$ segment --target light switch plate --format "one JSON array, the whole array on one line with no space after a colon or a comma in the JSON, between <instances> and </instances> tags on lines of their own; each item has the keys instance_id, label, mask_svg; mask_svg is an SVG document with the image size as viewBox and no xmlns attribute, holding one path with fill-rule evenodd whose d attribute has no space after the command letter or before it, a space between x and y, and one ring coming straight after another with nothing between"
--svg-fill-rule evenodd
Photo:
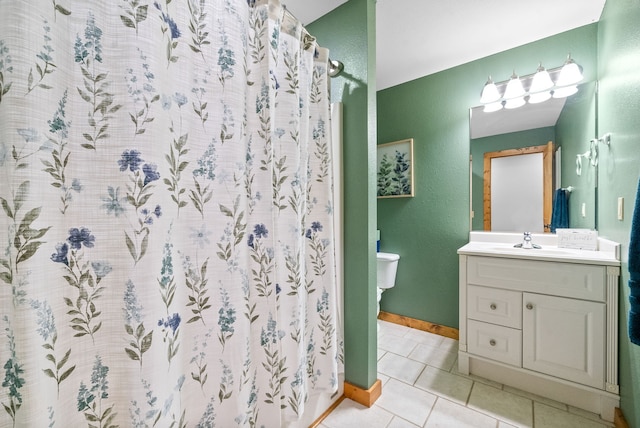
<instances>
[{"instance_id":1,"label":"light switch plate","mask_svg":"<svg viewBox=\"0 0 640 428\"><path fill-rule=\"evenodd\" d=\"M617 208L617 217L619 221L623 220L624 214L624 199L623 197L619 197L618 199Z\"/></svg>"}]
</instances>

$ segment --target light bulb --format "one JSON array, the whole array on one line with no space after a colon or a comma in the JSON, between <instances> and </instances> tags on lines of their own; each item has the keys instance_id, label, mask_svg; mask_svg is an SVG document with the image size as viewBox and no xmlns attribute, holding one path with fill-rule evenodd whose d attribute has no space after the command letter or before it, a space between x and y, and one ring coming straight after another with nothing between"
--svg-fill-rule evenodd
<instances>
[{"instance_id":1,"label":"light bulb","mask_svg":"<svg viewBox=\"0 0 640 428\"><path fill-rule=\"evenodd\" d=\"M490 103L485 105L483 109L484 112L489 113L501 110L503 106L502 102L493 102L495 103Z\"/></svg>"},{"instance_id":2,"label":"light bulb","mask_svg":"<svg viewBox=\"0 0 640 428\"><path fill-rule=\"evenodd\" d=\"M559 74L556 86L566 86L575 85L583 79L583 76L579 65L574 62L569 55Z\"/></svg>"},{"instance_id":3,"label":"light bulb","mask_svg":"<svg viewBox=\"0 0 640 428\"><path fill-rule=\"evenodd\" d=\"M516 98L512 98L507 100L505 104L505 108L508 109L514 109L522 106L526 103L524 97L518 97Z\"/></svg>"},{"instance_id":4,"label":"light bulb","mask_svg":"<svg viewBox=\"0 0 640 428\"><path fill-rule=\"evenodd\" d=\"M553 82L547 70L540 64L535 75L533 77L531 85L529 92L532 93L540 92L550 90L553 86Z\"/></svg>"},{"instance_id":5,"label":"light bulb","mask_svg":"<svg viewBox=\"0 0 640 428\"><path fill-rule=\"evenodd\" d=\"M528 101L529 103L534 104L543 102L551 98L551 93L547 89L547 91L530 94Z\"/></svg>"},{"instance_id":6,"label":"light bulb","mask_svg":"<svg viewBox=\"0 0 640 428\"><path fill-rule=\"evenodd\" d=\"M574 86L569 86L558 88L553 91L553 98L564 98L574 94L578 91L577 85L572 85Z\"/></svg>"},{"instance_id":7,"label":"light bulb","mask_svg":"<svg viewBox=\"0 0 640 428\"><path fill-rule=\"evenodd\" d=\"M484 104L494 103L500 99L500 94L497 87L491 78L491 76L489 76L488 80L485 85L482 92L480 102Z\"/></svg>"},{"instance_id":8,"label":"light bulb","mask_svg":"<svg viewBox=\"0 0 640 428\"><path fill-rule=\"evenodd\" d=\"M508 99L523 97L525 93L522 83L518 77L514 72L509 81L506 88L504 96L505 99L510 100ZM510 107L504 106L508 108Z\"/></svg>"}]
</instances>

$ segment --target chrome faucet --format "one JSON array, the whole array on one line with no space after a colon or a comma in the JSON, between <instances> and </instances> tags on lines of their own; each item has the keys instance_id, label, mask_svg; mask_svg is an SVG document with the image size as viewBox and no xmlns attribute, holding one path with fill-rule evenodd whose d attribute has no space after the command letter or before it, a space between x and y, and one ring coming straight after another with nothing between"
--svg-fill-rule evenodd
<instances>
[{"instance_id":1,"label":"chrome faucet","mask_svg":"<svg viewBox=\"0 0 640 428\"><path fill-rule=\"evenodd\" d=\"M523 242L519 244L515 244L514 247L518 248L529 249L538 249L542 248L538 245L532 243L532 239L531 232L524 232Z\"/></svg>"}]
</instances>

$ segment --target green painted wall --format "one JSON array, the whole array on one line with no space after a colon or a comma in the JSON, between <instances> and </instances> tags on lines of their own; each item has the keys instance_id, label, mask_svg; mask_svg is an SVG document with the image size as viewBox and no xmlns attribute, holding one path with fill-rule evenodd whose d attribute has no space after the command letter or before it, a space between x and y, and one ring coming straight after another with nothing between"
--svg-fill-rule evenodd
<instances>
[{"instance_id":1,"label":"green painted wall","mask_svg":"<svg viewBox=\"0 0 640 428\"><path fill-rule=\"evenodd\" d=\"M378 92L378 144L414 137L415 198L384 199L378 200L378 227L381 231L381 250L400 254L396 286L383 294L381 305L384 311L458 328L458 264L457 249L467 242L469 229L469 108L478 105L481 90L489 74L497 81L507 80L514 70L522 75L533 73L541 61L548 69L562 65L568 53L584 68L585 81L594 81L597 75L596 53L597 37L597 24L592 24L390 88Z\"/></svg>"},{"instance_id":2,"label":"green painted wall","mask_svg":"<svg viewBox=\"0 0 640 428\"><path fill-rule=\"evenodd\" d=\"M329 14L307 26L310 33L317 37L319 44L330 49L330 57L343 62L346 70L331 82L332 102L343 101L344 178L345 282L344 298L345 312L345 380L366 389L375 382L377 375L377 360L375 240L376 209L375 198L375 152L376 130L375 59L375 0L351 0Z\"/></svg>"},{"instance_id":3,"label":"green painted wall","mask_svg":"<svg viewBox=\"0 0 640 428\"><path fill-rule=\"evenodd\" d=\"M627 336L628 290L628 248L630 228L640 169L640 25L640 3L636 0L609 0L606 4L598 29L598 74L600 83L598 105L598 134L612 133L611 148L603 147L600 152L599 179L598 221L600 234L622 244L622 278L620 284L620 348L619 369L621 392L621 408L631 427L640 427L640 347L630 343ZM617 220L617 197L625 197L624 221Z\"/></svg>"},{"instance_id":4,"label":"green painted wall","mask_svg":"<svg viewBox=\"0 0 640 428\"><path fill-rule=\"evenodd\" d=\"M573 189L569 198L569 225L573 228L583 228L592 229L596 228L597 220L596 216L597 168L589 163L588 159L583 159L581 175L576 174L576 155L585 153L590 150L590 141L597 137L596 106L597 101L596 90L597 83L593 81L581 85L579 92L571 97L570 101L563 110L556 126L556 144L561 147L562 169L561 185L565 188L572 185ZM584 217L582 213L582 203L585 207Z\"/></svg>"}]
</instances>

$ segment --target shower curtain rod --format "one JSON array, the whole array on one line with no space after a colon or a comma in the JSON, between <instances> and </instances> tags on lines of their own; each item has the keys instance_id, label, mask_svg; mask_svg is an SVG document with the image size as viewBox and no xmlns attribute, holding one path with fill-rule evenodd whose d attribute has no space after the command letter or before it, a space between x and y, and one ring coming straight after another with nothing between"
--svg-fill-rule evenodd
<instances>
[{"instance_id":1,"label":"shower curtain rod","mask_svg":"<svg viewBox=\"0 0 640 428\"><path fill-rule=\"evenodd\" d=\"M344 69L344 65L341 61L335 60L328 58L328 65L329 63L328 73L330 77L337 77ZM283 8L286 14L287 14L293 19L299 22L301 22L284 4ZM306 29L303 24L303 31L308 35L312 37Z\"/></svg>"}]
</instances>

